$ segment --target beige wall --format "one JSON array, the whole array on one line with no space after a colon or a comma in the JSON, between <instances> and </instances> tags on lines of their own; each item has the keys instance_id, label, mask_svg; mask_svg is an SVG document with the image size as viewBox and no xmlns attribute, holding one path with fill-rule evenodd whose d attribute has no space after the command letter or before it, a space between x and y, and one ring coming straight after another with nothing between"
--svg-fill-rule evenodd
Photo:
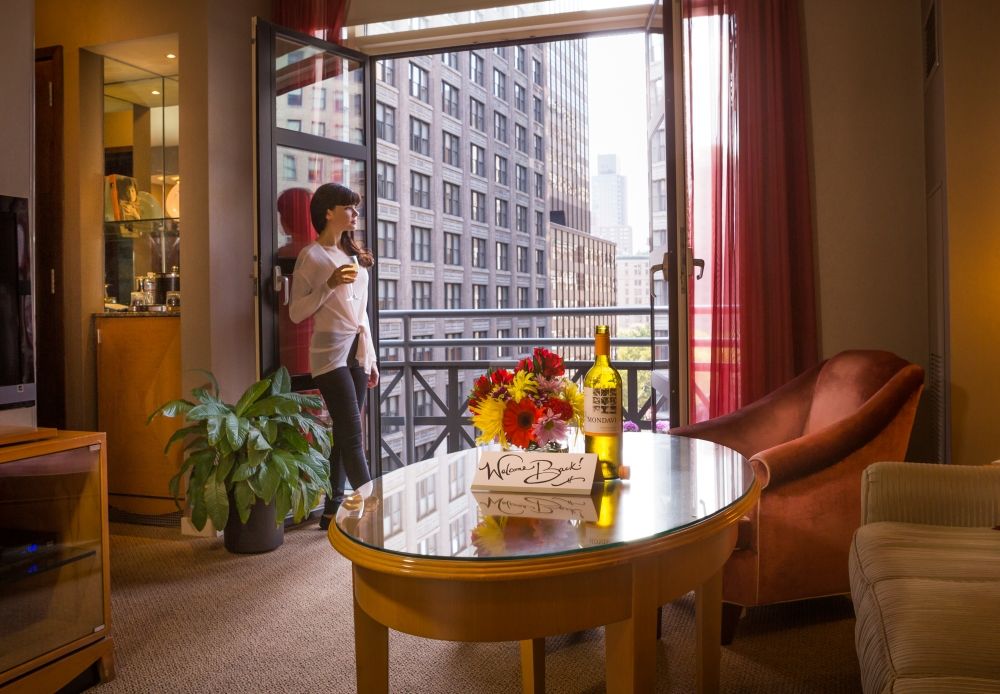
<instances>
[{"instance_id":1,"label":"beige wall","mask_svg":"<svg viewBox=\"0 0 1000 694\"><path fill-rule=\"evenodd\" d=\"M1000 458L1000 428L997 424L997 402L1000 391L1000 240L1000 56L996 38L1000 29L1000 9L994 0L944 0L940 3L941 65L943 80L943 112L948 259L949 356L951 376L952 462L978 465Z\"/></svg>"},{"instance_id":2,"label":"beige wall","mask_svg":"<svg viewBox=\"0 0 1000 694\"><path fill-rule=\"evenodd\" d=\"M103 161L101 146L102 120L100 60L84 49L89 46L174 33L178 34L180 87L180 174L184 183L182 198L182 292L187 297L182 314L182 361L187 386L198 379L191 369L215 370L228 394L239 393L255 376L255 354L250 342L253 331L253 292L247 278L252 257L253 237L251 82L250 77L250 18L255 14L268 15L269 1L216 0L209 4L196 0L146 4L138 12L134 1L108 0L95 3L36 0L36 46L63 45L65 65L65 225L66 300L67 424L69 428L96 428L95 354L92 315L102 309L103 283L102 185ZM209 257L223 248L224 258Z\"/></svg>"},{"instance_id":3,"label":"beige wall","mask_svg":"<svg viewBox=\"0 0 1000 694\"><path fill-rule=\"evenodd\" d=\"M822 355L829 356L848 348L883 348L928 368L928 301L925 209L921 25L919 0L841 0L802 0L808 88L818 301ZM933 414L923 405L914 432L911 457L931 459L926 449Z\"/></svg>"}]
</instances>

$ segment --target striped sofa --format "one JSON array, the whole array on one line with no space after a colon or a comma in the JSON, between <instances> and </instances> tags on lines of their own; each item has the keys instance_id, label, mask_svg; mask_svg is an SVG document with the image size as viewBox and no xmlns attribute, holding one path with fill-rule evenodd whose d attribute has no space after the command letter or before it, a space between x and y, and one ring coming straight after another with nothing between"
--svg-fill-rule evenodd
<instances>
[{"instance_id":1,"label":"striped sofa","mask_svg":"<svg viewBox=\"0 0 1000 694\"><path fill-rule=\"evenodd\" d=\"M1000 693L1000 530L993 528L1000 523L1000 465L950 466L909 463L876 463L865 469L862 486L862 525L854 535L849 560L851 592L857 618L855 638L865 694Z\"/></svg>"}]
</instances>

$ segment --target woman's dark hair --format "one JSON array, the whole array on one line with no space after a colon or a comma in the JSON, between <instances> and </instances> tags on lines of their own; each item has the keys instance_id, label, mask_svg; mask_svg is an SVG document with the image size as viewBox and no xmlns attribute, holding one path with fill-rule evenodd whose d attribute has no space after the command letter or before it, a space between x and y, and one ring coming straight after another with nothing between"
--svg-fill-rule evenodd
<instances>
[{"instance_id":1,"label":"woman's dark hair","mask_svg":"<svg viewBox=\"0 0 1000 694\"><path fill-rule=\"evenodd\" d=\"M343 185L332 183L328 183L320 186L313 194L310 204L310 214L312 225L318 234L324 230L326 223L326 212L337 206L348 206L361 204L361 197L358 193ZM353 238L353 233L349 229L344 231L339 239L338 244L345 253L357 256L359 265L366 267L371 267L375 263L372 254Z\"/></svg>"}]
</instances>

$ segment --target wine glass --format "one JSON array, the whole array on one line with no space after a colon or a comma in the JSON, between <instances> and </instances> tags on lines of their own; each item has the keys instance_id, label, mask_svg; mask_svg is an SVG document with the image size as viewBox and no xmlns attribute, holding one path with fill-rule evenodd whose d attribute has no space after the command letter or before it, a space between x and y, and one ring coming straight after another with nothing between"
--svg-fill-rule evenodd
<instances>
[{"instance_id":1,"label":"wine glass","mask_svg":"<svg viewBox=\"0 0 1000 694\"><path fill-rule=\"evenodd\" d=\"M352 302L359 298L355 290L354 281L349 286L349 298ZM350 255L349 257L350 263L355 267L356 273L359 266L358 259L356 255Z\"/></svg>"}]
</instances>

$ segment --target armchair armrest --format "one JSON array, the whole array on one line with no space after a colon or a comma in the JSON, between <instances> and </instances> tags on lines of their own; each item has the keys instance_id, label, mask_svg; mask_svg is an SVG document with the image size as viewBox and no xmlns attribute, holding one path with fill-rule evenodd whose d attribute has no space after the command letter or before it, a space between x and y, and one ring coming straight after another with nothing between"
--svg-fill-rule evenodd
<instances>
[{"instance_id":1,"label":"armchair armrest","mask_svg":"<svg viewBox=\"0 0 1000 694\"><path fill-rule=\"evenodd\" d=\"M884 521L967 527L993 527L1000 523L1000 464L977 466L966 466L892 462L879 462L871 465L864 472L862 482L862 524Z\"/></svg>"}]
</instances>

